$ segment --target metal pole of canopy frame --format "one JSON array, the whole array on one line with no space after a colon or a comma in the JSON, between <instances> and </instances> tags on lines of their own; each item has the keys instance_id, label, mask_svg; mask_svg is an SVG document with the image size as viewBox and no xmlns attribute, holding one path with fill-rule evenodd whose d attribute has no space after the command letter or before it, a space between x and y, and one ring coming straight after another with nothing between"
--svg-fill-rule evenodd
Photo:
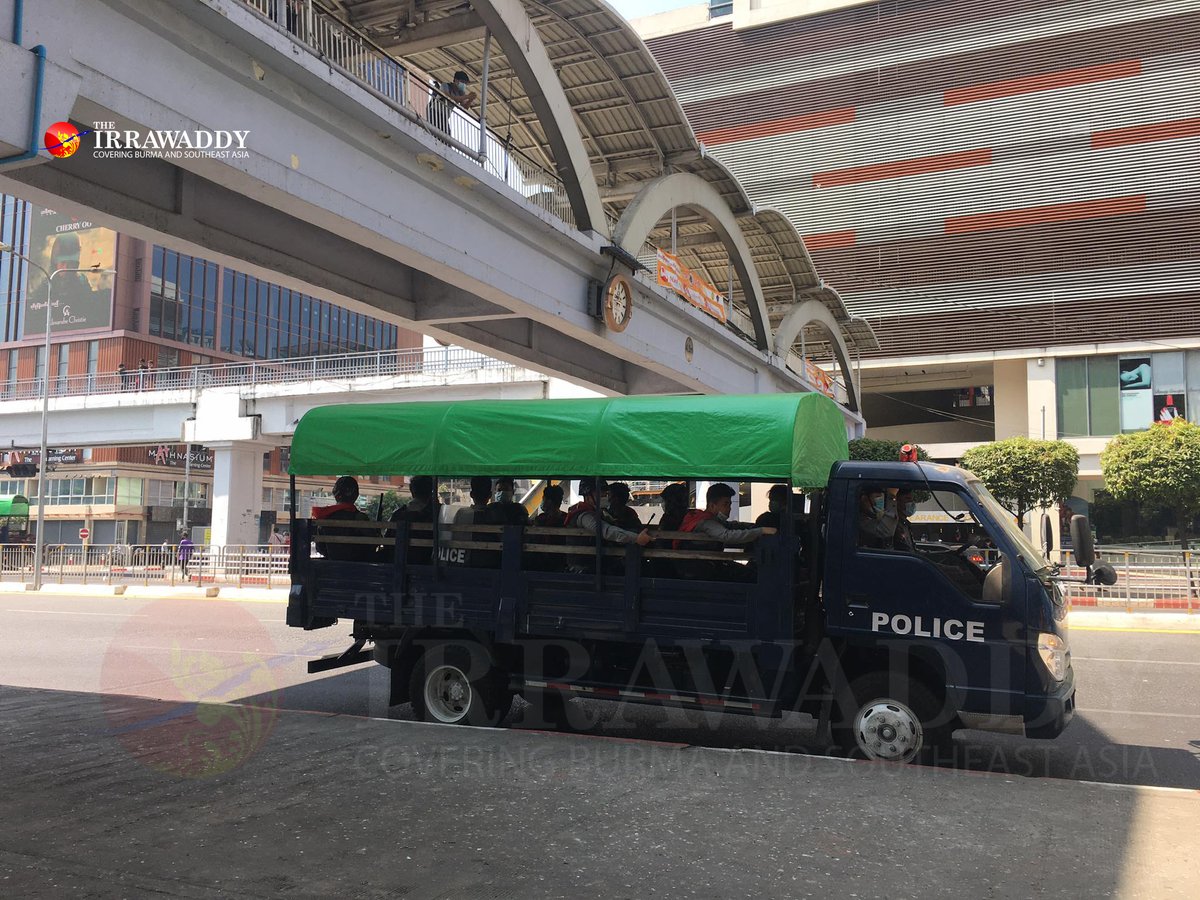
<instances>
[{"instance_id":1,"label":"metal pole of canopy frame","mask_svg":"<svg viewBox=\"0 0 1200 900\"><path fill-rule=\"evenodd\" d=\"M434 509L431 539L431 562L433 566L434 577L435 581L438 579L440 570L439 557L441 525L441 511L439 478L434 476L432 482Z\"/></svg>"},{"instance_id":2,"label":"metal pole of canopy frame","mask_svg":"<svg viewBox=\"0 0 1200 900\"><path fill-rule=\"evenodd\" d=\"M479 154L481 163L486 163L487 140L486 117L488 94L490 59L492 36L489 28L485 33L482 67L481 84L481 95L479 113Z\"/></svg>"}]
</instances>

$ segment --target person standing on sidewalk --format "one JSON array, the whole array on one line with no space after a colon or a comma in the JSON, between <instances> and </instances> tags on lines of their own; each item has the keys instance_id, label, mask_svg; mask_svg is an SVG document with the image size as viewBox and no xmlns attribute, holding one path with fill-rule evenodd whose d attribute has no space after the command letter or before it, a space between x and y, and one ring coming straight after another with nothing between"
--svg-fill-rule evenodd
<instances>
[{"instance_id":1,"label":"person standing on sidewalk","mask_svg":"<svg viewBox=\"0 0 1200 900\"><path fill-rule=\"evenodd\" d=\"M178 559L183 577L187 579L190 560L194 552L194 544L188 536L186 532L181 532L178 548Z\"/></svg>"}]
</instances>

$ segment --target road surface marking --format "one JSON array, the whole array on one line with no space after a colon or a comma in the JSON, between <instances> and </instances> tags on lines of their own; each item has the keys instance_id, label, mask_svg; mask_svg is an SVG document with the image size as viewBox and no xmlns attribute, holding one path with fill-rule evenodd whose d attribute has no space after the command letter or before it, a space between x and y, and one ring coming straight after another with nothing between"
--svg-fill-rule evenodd
<instances>
[{"instance_id":1,"label":"road surface marking","mask_svg":"<svg viewBox=\"0 0 1200 900\"><path fill-rule=\"evenodd\" d=\"M8 609L7 612L38 614L50 614L94 616L115 617L125 618L128 617L149 617L149 614L133 613L107 613L68 611L21 609Z\"/></svg>"},{"instance_id":2,"label":"road surface marking","mask_svg":"<svg viewBox=\"0 0 1200 900\"><path fill-rule=\"evenodd\" d=\"M1078 710L1081 714L1089 714L1093 713L1134 716L1169 717L1173 718L1200 719L1200 714L1193 714L1162 712L1123 710L1088 708L1079 707Z\"/></svg>"},{"instance_id":3,"label":"road surface marking","mask_svg":"<svg viewBox=\"0 0 1200 900\"><path fill-rule=\"evenodd\" d=\"M1200 666L1200 662L1194 661L1178 661L1147 659L1110 658L1085 657L1072 655L1072 661L1081 660L1107 662L1156 664L1167 665L1192 666Z\"/></svg>"},{"instance_id":4,"label":"road surface marking","mask_svg":"<svg viewBox=\"0 0 1200 900\"><path fill-rule=\"evenodd\" d=\"M1097 626L1069 625L1071 631L1113 632L1130 633L1173 634L1190 635L1200 635L1200 629L1165 629L1131 628Z\"/></svg>"}]
</instances>

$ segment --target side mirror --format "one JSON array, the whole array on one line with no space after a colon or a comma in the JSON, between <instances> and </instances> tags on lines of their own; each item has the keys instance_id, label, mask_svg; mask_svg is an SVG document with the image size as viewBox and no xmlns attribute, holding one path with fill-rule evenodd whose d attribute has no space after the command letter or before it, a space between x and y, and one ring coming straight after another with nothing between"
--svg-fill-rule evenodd
<instances>
[{"instance_id":1,"label":"side mirror","mask_svg":"<svg viewBox=\"0 0 1200 900\"><path fill-rule=\"evenodd\" d=\"M1085 568L1090 567L1095 561L1095 551L1089 522L1087 516L1073 515L1070 521L1070 528L1076 564Z\"/></svg>"},{"instance_id":2,"label":"side mirror","mask_svg":"<svg viewBox=\"0 0 1200 900\"><path fill-rule=\"evenodd\" d=\"M1055 550L1055 546L1052 522L1049 514L1043 514L1042 519L1043 545L1047 555Z\"/></svg>"},{"instance_id":3,"label":"side mirror","mask_svg":"<svg viewBox=\"0 0 1200 900\"><path fill-rule=\"evenodd\" d=\"M1102 563L1093 568L1091 572L1091 579L1092 583L1106 586L1110 586L1115 584L1117 580L1117 574L1114 568L1110 564Z\"/></svg>"},{"instance_id":4,"label":"side mirror","mask_svg":"<svg viewBox=\"0 0 1200 900\"><path fill-rule=\"evenodd\" d=\"M1012 566L1006 554L1000 554L997 563L987 574L984 581L982 595L982 602L999 606L1011 595L1012 579Z\"/></svg>"}]
</instances>

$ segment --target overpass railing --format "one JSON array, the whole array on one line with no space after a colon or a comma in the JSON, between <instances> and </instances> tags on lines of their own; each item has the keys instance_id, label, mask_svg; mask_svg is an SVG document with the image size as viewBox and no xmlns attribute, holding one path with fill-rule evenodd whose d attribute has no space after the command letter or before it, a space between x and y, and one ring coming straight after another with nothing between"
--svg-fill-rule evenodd
<instances>
[{"instance_id":1,"label":"overpass railing","mask_svg":"<svg viewBox=\"0 0 1200 900\"><path fill-rule=\"evenodd\" d=\"M398 60L369 38L308 0L242 0L245 4L297 40L325 63L335 66L405 116L421 124L429 133L521 193L531 203L574 227L574 214L564 185L552 169L534 161L484 127L477 116L473 116L437 87L438 82L431 75Z\"/></svg>"},{"instance_id":2,"label":"overpass railing","mask_svg":"<svg viewBox=\"0 0 1200 900\"><path fill-rule=\"evenodd\" d=\"M74 396L110 393L160 391L373 377L445 377L483 370L519 370L516 366L463 348L448 347L427 349L375 351L275 360L258 360L207 365L128 371L124 373L90 374L50 378L51 396ZM44 388L44 380L39 378L0 383L0 400L40 399Z\"/></svg>"}]
</instances>

